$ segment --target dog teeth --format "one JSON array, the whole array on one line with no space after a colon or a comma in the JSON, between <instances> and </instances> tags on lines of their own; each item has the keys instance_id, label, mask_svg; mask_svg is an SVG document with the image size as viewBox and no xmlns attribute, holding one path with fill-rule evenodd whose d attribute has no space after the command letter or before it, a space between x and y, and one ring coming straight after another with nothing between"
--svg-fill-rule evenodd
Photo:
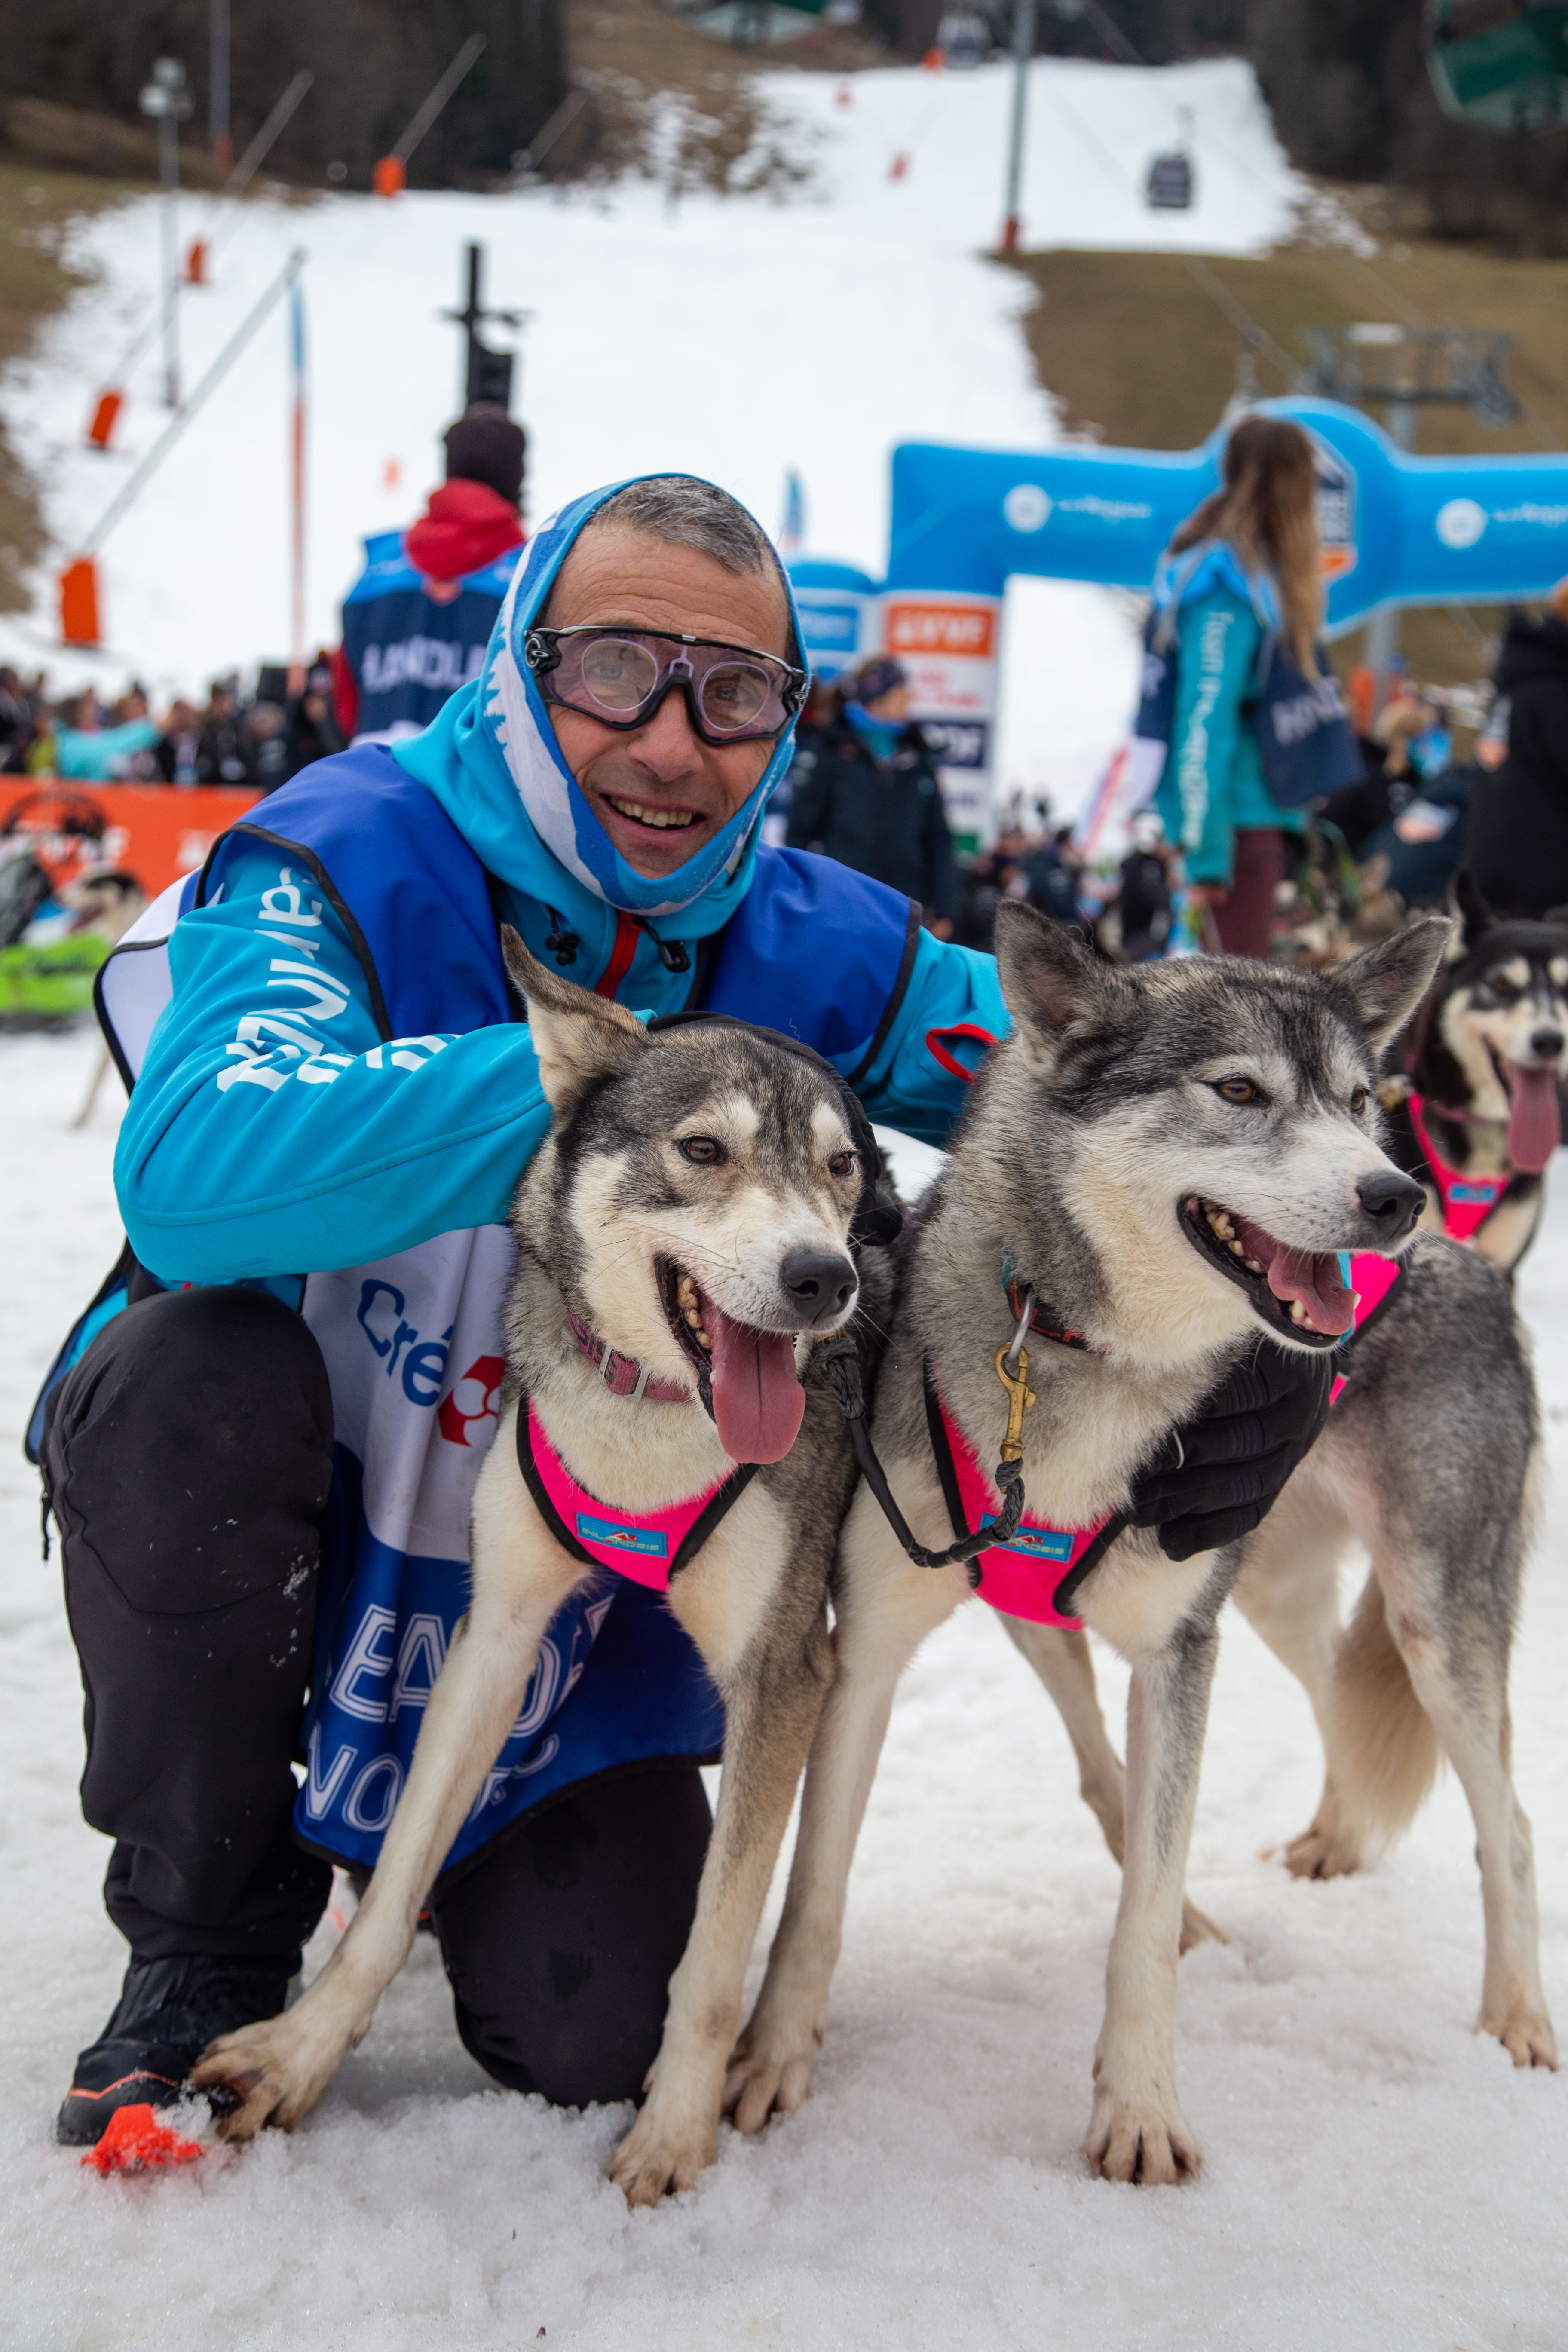
<instances>
[{"instance_id":1,"label":"dog teeth","mask_svg":"<svg viewBox=\"0 0 1568 2352\"><path fill-rule=\"evenodd\" d=\"M1244 1256L1244 1245L1239 1239L1231 1239L1228 1243L1228 1248L1231 1254L1238 1257Z\"/></svg>"},{"instance_id":2,"label":"dog teeth","mask_svg":"<svg viewBox=\"0 0 1568 2352\"><path fill-rule=\"evenodd\" d=\"M1231 1243L1235 1235L1235 1225L1229 1214L1222 1210L1208 1206L1205 1213L1211 1228L1219 1238Z\"/></svg>"},{"instance_id":3,"label":"dog teeth","mask_svg":"<svg viewBox=\"0 0 1568 2352\"><path fill-rule=\"evenodd\" d=\"M700 1346L706 1351L711 1352L711 1340L705 1328L699 1325L694 1333Z\"/></svg>"},{"instance_id":4,"label":"dog teeth","mask_svg":"<svg viewBox=\"0 0 1568 2352\"><path fill-rule=\"evenodd\" d=\"M1304 1305L1300 1299L1291 1300L1289 1314L1291 1321L1298 1326L1316 1330L1317 1327Z\"/></svg>"},{"instance_id":5,"label":"dog teeth","mask_svg":"<svg viewBox=\"0 0 1568 2352\"><path fill-rule=\"evenodd\" d=\"M1254 1258L1249 1256L1245 1258L1244 1263L1247 1270L1256 1276L1262 1276L1264 1270L1263 1266Z\"/></svg>"},{"instance_id":6,"label":"dog teeth","mask_svg":"<svg viewBox=\"0 0 1568 2352\"><path fill-rule=\"evenodd\" d=\"M701 1321L700 1313L695 1306L688 1305L684 1310L685 1319L693 1329L700 1328Z\"/></svg>"}]
</instances>

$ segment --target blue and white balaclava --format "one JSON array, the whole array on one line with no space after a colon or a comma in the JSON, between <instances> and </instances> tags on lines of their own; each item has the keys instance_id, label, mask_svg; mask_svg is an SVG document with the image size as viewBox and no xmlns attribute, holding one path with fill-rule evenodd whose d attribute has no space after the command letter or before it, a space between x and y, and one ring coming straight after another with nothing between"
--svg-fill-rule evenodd
<instances>
[{"instance_id":1,"label":"blue and white balaclava","mask_svg":"<svg viewBox=\"0 0 1568 2352\"><path fill-rule=\"evenodd\" d=\"M546 705L521 655L522 641L543 610L554 577L584 527L599 509L629 484L621 481L576 499L543 522L514 574L479 676L475 718L502 759L538 836L568 872L606 903L633 914L654 919L677 913L738 865L793 754L793 727L778 738L760 782L742 807L689 860L668 875L651 878L639 875L620 856L562 757ZM781 564L780 573L790 612L792 661L805 667L793 597Z\"/></svg>"}]
</instances>

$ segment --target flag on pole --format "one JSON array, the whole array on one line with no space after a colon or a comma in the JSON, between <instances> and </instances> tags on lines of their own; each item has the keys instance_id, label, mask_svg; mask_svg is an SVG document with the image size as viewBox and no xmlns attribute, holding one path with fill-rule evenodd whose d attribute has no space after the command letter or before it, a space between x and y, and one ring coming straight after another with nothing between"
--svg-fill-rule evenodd
<instances>
[{"instance_id":1,"label":"flag on pole","mask_svg":"<svg viewBox=\"0 0 1568 2352\"><path fill-rule=\"evenodd\" d=\"M782 551L787 556L797 554L804 543L805 535L805 502L803 484L798 470L792 467L786 470L784 503L781 537Z\"/></svg>"}]
</instances>

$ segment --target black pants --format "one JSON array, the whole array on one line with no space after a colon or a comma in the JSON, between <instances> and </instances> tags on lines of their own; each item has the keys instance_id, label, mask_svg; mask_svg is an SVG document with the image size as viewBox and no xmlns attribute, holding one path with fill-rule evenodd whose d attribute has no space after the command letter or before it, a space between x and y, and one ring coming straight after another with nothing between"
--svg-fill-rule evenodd
<instances>
[{"instance_id":1,"label":"black pants","mask_svg":"<svg viewBox=\"0 0 1568 2352\"><path fill-rule=\"evenodd\" d=\"M55 1397L45 1463L62 1539L68 1608L84 1678L87 1756L81 1796L87 1821L115 1840L106 1882L106 1906L139 1958L195 1953L289 1958L313 1930L326 1901L331 1870L292 1840L293 1774L313 1656L321 1528L331 1472L331 1406L324 1363L305 1323L264 1293L225 1288L145 1296L104 1327ZM634 1772L565 1793L475 1857L440 1894L434 1909L464 2044L500 2082L571 2105L635 2095L658 2046L668 1981L689 1934L710 1819L700 1777L694 1767Z\"/></svg>"}]
</instances>

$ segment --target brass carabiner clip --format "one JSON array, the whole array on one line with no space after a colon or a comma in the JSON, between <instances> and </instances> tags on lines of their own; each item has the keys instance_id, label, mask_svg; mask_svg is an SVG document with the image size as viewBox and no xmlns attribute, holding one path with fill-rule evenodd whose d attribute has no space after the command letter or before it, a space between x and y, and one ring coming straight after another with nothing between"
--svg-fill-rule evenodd
<instances>
[{"instance_id":1,"label":"brass carabiner clip","mask_svg":"<svg viewBox=\"0 0 1568 2352\"><path fill-rule=\"evenodd\" d=\"M997 1376L1007 1393L1009 1402L1006 1434L1000 1451L1000 1459L1005 1462L1017 1463L1022 1457L1023 1413L1038 1401L1027 1385L1029 1363L1028 1350L1023 1348L1017 1349L1017 1371L1016 1377L1005 1369L1005 1360L1012 1352L1012 1345L1005 1343L997 1349L994 1360Z\"/></svg>"}]
</instances>

